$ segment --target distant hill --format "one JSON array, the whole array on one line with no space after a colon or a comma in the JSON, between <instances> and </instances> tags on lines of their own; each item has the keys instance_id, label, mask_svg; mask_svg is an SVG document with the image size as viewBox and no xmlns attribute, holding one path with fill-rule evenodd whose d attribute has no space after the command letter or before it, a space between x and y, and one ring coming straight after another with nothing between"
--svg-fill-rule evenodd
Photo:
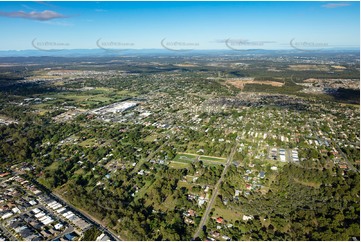
<instances>
[{"instance_id":1,"label":"distant hill","mask_svg":"<svg viewBox=\"0 0 361 242\"><path fill-rule=\"evenodd\" d=\"M60 57L102 57L123 56L127 56L162 55L168 56L169 55L183 56L196 55L244 55L257 54L264 55L283 54L287 55L292 54L301 54L303 55L319 53L346 52L359 52L359 49L324 49L319 51L315 51L305 52L293 49L287 50L269 50L257 49L239 50L239 51L224 49L226 50L202 50L180 51L174 51L163 49L134 49L114 50L92 49L75 49L53 50L38 50L34 49L32 50L16 50L0 51L0 57L39 57L43 56Z\"/></svg>"}]
</instances>

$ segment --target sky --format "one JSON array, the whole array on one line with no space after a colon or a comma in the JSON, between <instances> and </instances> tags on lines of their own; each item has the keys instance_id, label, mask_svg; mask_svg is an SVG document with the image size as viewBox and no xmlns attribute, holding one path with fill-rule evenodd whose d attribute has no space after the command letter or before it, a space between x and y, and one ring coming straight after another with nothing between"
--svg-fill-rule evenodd
<instances>
[{"instance_id":1,"label":"sky","mask_svg":"<svg viewBox=\"0 0 361 242\"><path fill-rule=\"evenodd\" d=\"M316 48L358 48L360 44L360 2L327 2L322 2L0 2L0 50L59 49L111 49L115 48L138 49L160 49L164 48L172 50L203 49L265 49Z\"/></svg>"}]
</instances>

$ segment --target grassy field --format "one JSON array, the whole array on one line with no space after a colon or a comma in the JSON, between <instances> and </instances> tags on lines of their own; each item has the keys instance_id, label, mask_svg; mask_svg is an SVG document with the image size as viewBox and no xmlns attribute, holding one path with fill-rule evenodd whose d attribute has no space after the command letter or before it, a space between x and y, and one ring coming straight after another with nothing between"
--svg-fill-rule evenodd
<instances>
[{"instance_id":1,"label":"grassy field","mask_svg":"<svg viewBox=\"0 0 361 242\"><path fill-rule=\"evenodd\" d=\"M176 161L171 161L170 165L168 166L174 169L180 169L187 168L189 167L189 163L180 162Z\"/></svg>"},{"instance_id":2,"label":"grassy field","mask_svg":"<svg viewBox=\"0 0 361 242\"><path fill-rule=\"evenodd\" d=\"M288 69L296 71L329 71L330 69L331 68L327 65L316 65L302 64L298 64L296 65L289 65L289 67Z\"/></svg>"},{"instance_id":3,"label":"grassy field","mask_svg":"<svg viewBox=\"0 0 361 242\"><path fill-rule=\"evenodd\" d=\"M103 106L116 102L125 98L135 96L135 93L126 91L119 91L114 89L108 88L96 88L96 89L85 91L70 91L55 93L45 93L36 97L43 98L53 98L53 100L49 100L40 104L32 104L31 106L36 109L43 114L49 111L53 110L53 106L58 107L62 105L81 107L91 108Z\"/></svg>"},{"instance_id":4,"label":"grassy field","mask_svg":"<svg viewBox=\"0 0 361 242\"><path fill-rule=\"evenodd\" d=\"M187 163L191 163L195 160L197 159L198 155L188 154L180 153L179 152L173 160L178 162Z\"/></svg>"},{"instance_id":5,"label":"grassy field","mask_svg":"<svg viewBox=\"0 0 361 242\"><path fill-rule=\"evenodd\" d=\"M203 156L205 155L200 156L196 154L184 153L178 153L171 163L171 167L181 169L179 168L184 168L187 166L183 166L183 167L178 163L191 163L194 161L199 160L197 159L202 160L205 165L219 165L227 163L225 158L209 156Z\"/></svg>"},{"instance_id":6,"label":"grassy field","mask_svg":"<svg viewBox=\"0 0 361 242\"><path fill-rule=\"evenodd\" d=\"M173 196L168 196L166 200L162 204L159 208L163 210L163 211L174 210L176 203L176 198L175 200Z\"/></svg>"},{"instance_id":7,"label":"grassy field","mask_svg":"<svg viewBox=\"0 0 361 242\"><path fill-rule=\"evenodd\" d=\"M302 181L298 179L294 178L294 180L295 182L300 184L306 186L314 188L318 188L317 189L320 187L321 183L313 182Z\"/></svg>"},{"instance_id":8,"label":"grassy field","mask_svg":"<svg viewBox=\"0 0 361 242\"><path fill-rule=\"evenodd\" d=\"M74 172L74 174L79 175L84 175L85 174L85 170L81 168L77 170Z\"/></svg>"},{"instance_id":9,"label":"grassy field","mask_svg":"<svg viewBox=\"0 0 361 242\"><path fill-rule=\"evenodd\" d=\"M43 177L39 177L38 179L37 177L37 182L38 182L44 186L48 188L51 188L51 186L49 182Z\"/></svg>"},{"instance_id":10,"label":"grassy field","mask_svg":"<svg viewBox=\"0 0 361 242\"><path fill-rule=\"evenodd\" d=\"M85 147L89 147L98 146L98 143L96 139L94 138L90 138L92 139L88 139L79 143L80 146Z\"/></svg>"},{"instance_id":11,"label":"grassy field","mask_svg":"<svg viewBox=\"0 0 361 242\"><path fill-rule=\"evenodd\" d=\"M152 142L159 137L157 136L159 135L153 134L152 134L148 136L144 139L144 142Z\"/></svg>"},{"instance_id":12,"label":"grassy field","mask_svg":"<svg viewBox=\"0 0 361 242\"><path fill-rule=\"evenodd\" d=\"M194 186L193 185L187 182L181 181L179 181L178 184L178 188L184 187L188 189L188 190L192 190L190 189Z\"/></svg>"},{"instance_id":13,"label":"grassy field","mask_svg":"<svg viewBox=\"0 0 361 242\"><path fill-rule=\"evenodd\" d=\"M198 178L198 176L194 176L186 175L185 178L188 183L194 182L193 181L194 178Z\"/></svg>"},{"instance_id":14,"label":"grassy field","mask_svg":"<svg viewBox=\"0 0 361 242\"><path fill-rule=\"evenodd\" d=\"M229 222L235 222L237 220L242 220L242 218L243 214L239 211L227 209L223 209L223 208L216 207L214 212L213 215L218 217L218 216L222 217Z\"/></svg>"},{"instance_id":15,"label":"grassy field","mask_svg":"<svg viewBox=\"0 0 361 242\"><path fill-rule=\"evenodd\" d=\"M200 160L207 161L217 162L224 163L227 161L225 160L227 159L218 157L206 156L200 156Z\"/></svg>"},{"instance_id":16,"label":"grassy field","mask_svg":"<svg viewBox=\"0 0 361 242\"><path fill-rule=\"evenodd\" d=\"M53 171L58 169L58 168L60 164L60 162L58 161L53 162L50 166L49 166L45 169L49 170L53 170Z\"/></svg>"}]
</instances>

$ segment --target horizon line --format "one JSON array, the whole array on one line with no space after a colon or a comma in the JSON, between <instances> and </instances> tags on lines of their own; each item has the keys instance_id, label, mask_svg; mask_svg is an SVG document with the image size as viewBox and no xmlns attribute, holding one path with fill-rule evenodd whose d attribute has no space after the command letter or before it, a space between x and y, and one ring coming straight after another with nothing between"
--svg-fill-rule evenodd
<instances>
[{"instance_id":1,"label":"horizon line","mask_svg":"<svg viewBox=\"0 0 361 242\"><path fill-rule=\"evenodd\" d=\"M92 48L83 48L61 49L35 49L37 48L31 49L18 49L20 50L13 49L1 50L0 48L0 52L13 51L19 52L22 51L41 51L46 52L55 51L59 52L61 51L84 50L98 50L106 52L122 51L137 50L141 51L144 50L159 50L173 52L177 51L181 52L198 51L233 51L231 52L237 51L241 51L262 50L266 51L281 50L287 50L310 51L333 50L343 50L356 49L360 50L361 46L354 46L350 45L350 47L341 46L339 47L335 46L335 47L310 48L299 49L291 47L287 48L263 49L259 48L239 49L232 49L228 48L218 49L177 49L155 48L132 48L114 49Z\"/></svg>"}]
</instances>

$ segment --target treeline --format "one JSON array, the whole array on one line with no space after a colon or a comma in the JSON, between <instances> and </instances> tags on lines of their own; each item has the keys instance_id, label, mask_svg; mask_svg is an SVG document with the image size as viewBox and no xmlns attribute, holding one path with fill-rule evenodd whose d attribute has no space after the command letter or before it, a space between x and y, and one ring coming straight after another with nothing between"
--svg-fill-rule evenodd
<instances>
[{"instance_id":1,"label":"treeline","mask_svg":"<svg viewBox=\"0 0 361 242\"><path fill-rule=\"evenodd\" d=\"M360 238L360 201L358 196L360 192L360 179L359 174L349 171L346 176L341 176L341 169L328 170L306 169L292 165L286 165L281 173L272 186L270 191L265 196L255 193L248 198L241 197L240 201L245 214L254 215L254 219L247 222L239 221L229 231L235 240L240 239L239 235L246 235L253 239L260 240L351 240L352 237Z\"/></svg>"},{"instance_id":2,"label":"treeline","mask_svg":"<svg viewBox=\"0 0 361 242\"><path fill-rule=\"evenodd\" d=\"M153 201L154 205L146 205L146 201L142 198L134 199L131 194L135 191L134 177L125 171L118 174L114 181L117 181L108 186L97 186L92 183L93 178L89 177L79 176L70 180L61 190L67 191L64 195L71 203L78 207L82 208L106 223L109 227L113 229L130 240L190 240L193 227L190 227L184 223L182 215L183 211L179 208L184 206L180 200L175 209L171 209L164 213L160 211L156 211L154 206L158 206L165 201L168 196L173 196L177 198L185 197L184 190L176 190L178 181L183 175L177 170L169 169L165 167L158 171L163 174L162 179L154 179L151 177L145 179L154 184L146 192L145 199Z\"/></svg>"}]
</instances>

